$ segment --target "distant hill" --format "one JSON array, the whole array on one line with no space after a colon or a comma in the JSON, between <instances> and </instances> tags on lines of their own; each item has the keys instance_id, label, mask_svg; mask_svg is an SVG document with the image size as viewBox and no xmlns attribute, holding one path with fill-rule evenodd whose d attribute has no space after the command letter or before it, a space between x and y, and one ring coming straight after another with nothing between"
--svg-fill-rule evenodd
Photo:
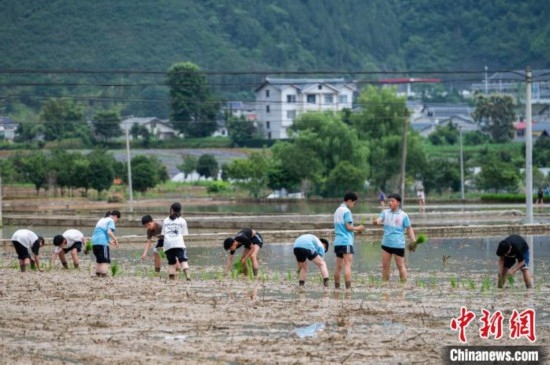
<instances>
[{"instance_id":1,"label":"distant hill","mask_svg":"<svg viewBox=\"0 0 550 365\"><path fill-rule=\"evenodd\" d=\"M454 70L482 70L486 65L493 69L517 69L529 64L534 68L550 68L550 2L540 1L488 0L484 1L404 0L84 0L0 0L0 69L67 70L105 71L120 70L165 72L171 64L182 61L192 61L204 70L223 73L211 76L221 94L236 97L245 90L253 90L254 86L266 73L278 71L302 72L307 71L334 70L355 78L374 77L356 72L395 70L435 71ZM137 96L152 99L166 97L162 74L118 74L104 73L89 75L77 74L76 80L95 80L83 94ZM43 80L65 82L72 79L67 75L25 75L0 73L0 96L28 94L30 89L13 85L13 81ZM98 83L130 83L138 79L150 84L125 91L96 89ZM31 95L53 94L35 85ZM74 93L69 85L61 85L66 92ZM238 78L225 72L239 73Z\"/></svg>"}]
</instances>

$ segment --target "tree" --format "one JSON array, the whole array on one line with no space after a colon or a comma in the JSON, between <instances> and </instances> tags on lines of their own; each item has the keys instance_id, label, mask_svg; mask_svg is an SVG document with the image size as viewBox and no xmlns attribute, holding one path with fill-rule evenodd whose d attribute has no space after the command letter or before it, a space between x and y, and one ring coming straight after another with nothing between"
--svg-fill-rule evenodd
<instances>
[{"instance_id":1,"label":"tree","mask_svg":"<svg viewBox=\"0 0 550 365\"><path fill-rule=\"evenodd\" d=\"M244 142L254 138L257 133L257 128L254 121L248 120L243 116L239 118L230 115L227 122L228 134L234 146L239 146Z\"/></svg>"},{"instance_id":2,"label":"tree","mask_svg":"<svg viewBox=\"0 0 550 365\"><path fill-rule=\"evenodd\" d=\"M41 188L46 187L48 182L49 160L43 152L35 151L28 155L18 155L14 160L14 166L18 173L23 177L26 182L31 182L35 187L37 195L38 195Z\"/></svg>"},{"instance_id":3,"label":"tree","mask_svg":"<svg viewBox=\"0 0 550 365\"><path fill-rule=\"evenodd\" d=\"M476 109L472 114L473 119L478 123L482 131L488 133L496 143L504 143L510 141L514 135L514 131L513 122L516 121L515 108L515 101L511 96L507 95L492 94L488 97L478 93L474 99Z\"/></svg>"},{"instance_id":4,"label":"tree","mask_svg":"<svg viewBox=\"0 0 550 365\"><path fill-rule=\"evenodd\" d=\"M459 131L456 125L452 123L445 125L437 125L435 131L431 133L428 137L429 141L434 145L454 145L459 139Z\"/></svg>"},{"instance_id":5,"label":"tree","mask_svg":"<svg viewBox=\"0 0 550 365\"><path fill-rule=\"evenodd\" d=\"M196 65L190 62L185 62L172 65L169 69L167 76L170 89L171 119L174 127L189 137L205 137L211 135L216 129L216 118L219 108L219 102L215 100L211 92L206 77L200 73L200 68Z\"/></svg>"},{"instance_id":6,"label":"tree","mask_svg":"<svg viewBox=\"0 0 550 365\"><path fill-rule=\"evenodd\" d=\"M251 196L255 198L259 198L263 196L268 183L267 174L269 170L269 166L270 162L264 149L262 152L253 152L248 159L236 159L231 162L228 169L228 177L234 180L235 184L248 191Z\"/></svg>"},{"instance_id":7,"label":"tree","mask_svg":"<svg viewBox=\"0 0 550 365\"><path fill-rule=\"evenodd\" d=\"M123 132L120 126L121 121L120 117L117 112L113 111L101 111L96 113L93 119L92 123L94 130L95 135L100 139L104 141L116 137L121 136Z\"/></svg>"},{"instance_id":8,"label":"tree","mask_svg":"<svg viewBox=\"0 0 550 365\"><path fill-rule=\"evenodd\" d=\"M182 157L183 161L181 164L177 165L177 168L184 173L184 179L186 179L191 173L197 169L198 159L197 157L192 155L187 154Z\"/></svg>"},{"instance_id":9,"label":"tree","mask_svg":"<svg viewBox=\"0 0 550 365\"><path fill-rule=\"evenodd\" d=\"M219 166L217 161L214 155L208 154L203 154L198 158L196 170L199 176L204 176L206 179L211 177L215 180L217 180L219 170Z\"/></svg>"},{"instance_id":10,"label":"tree","mask_svg":"<svg viewBox=\"0 0 550 365\"><path fill-rule=\"evenodd\" d=\"M115 164L116 162L113 156L102 150L93 150L88 156L90 162L89 167L93 172L90 177L90 187L98 191L98 195L101 195L101 191L107 190L111 187L115 176Z\"/></svg>"},{"instance_id":11,"label":"tree","mask_svg":"<svg viewBox=\"0 0 550 365\"><path fill-rule=\"evenodd\" d=\"M327 178L326 185L326 191L325 196L338 197L344 196L347 191L363 191L365 184L365 174L358 168L348 161L341 161L335 168L331 170Z\"/></svg>"},{"instance_id":12,"label":"tree","mask_svg":"<svg viewBox=\"0 0 550 365\"><path fill-rule=\"evenodd\" d=\"M144 155L137 155L131 159L132 175L132 187L137 191L143 193L147 191L147 189L155 187L160 181L159 170L157 164L158 164L158 160L154 158L151 159ZM124 181L128 184L127 174Z\"/></svg>"},{"instance_id":13,"label":"tree","mask_svg":"<svg viewBox=\"0 0 550 365\"><path fill-rule=\"evenodd\" d=\"M77 136L77 125L85 123L83 110L71 101L64 99L50 99L44 103L40 116L41 121L44 123L44 139L47 141L61 140L67 138L72 138Z\"/></svg>"},{"instance_id":14,"label":"tree","mask_svg":"<svg viewBox=\"0 0 550 365\"><path fill-rule=\"evenodd\" d=\"M517 167L511 162L504 161L501 155L495 153L491 153L484 156L483 162L479 173L476 177L476 184L478 188L487 191L492 191L497 192L502 191L517 192L519 181L519 175Z\"/></svg>"}]
</instances>

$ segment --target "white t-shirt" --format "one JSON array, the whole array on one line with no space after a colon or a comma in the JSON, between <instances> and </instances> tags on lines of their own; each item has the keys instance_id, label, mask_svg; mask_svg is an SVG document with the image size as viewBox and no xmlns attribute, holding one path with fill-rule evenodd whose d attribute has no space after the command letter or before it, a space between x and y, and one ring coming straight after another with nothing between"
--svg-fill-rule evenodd
<instances>
[{"instance_id":1,"label":"white t-shirt","mask_svg":"<svg viewBox=\"0 0 550 365\"><path fill-rule=\"evenodd\" d=\"M33 232L29 230L25 229L20 229L15 232L11 237L11 241L15 241L18 242L25 247L29 249L31 249L33 244L38 240L38 236Z\"/></svg>"},{"instance_id":2,"label":"white t-shirt","mask_svg":"<svg viewBox=\"0 0 550 365\"><path fill-rule=\"evenodd\" d=\"M64 248L65 249L71 248L75 242L81 242L84 246L85 242L84 241L84 237L83 233L78 230L74 229L70 229L65 231L62 235L67 241L67 245ZM61 246L56 246L54 250L55 253L59 253L63 248L60 247Z\"/></svg>"},{"instance_id":3,"label":"white t-shirt","mask_svg":"<svg viewBox=\"0 0 550 365\"><path fill-rule=\"evenodd\" d=\"M164 243L163 248L165 252L173 248L186 248L183 237L184 235L188 235L188 230L186 220L180 217L172 220L168 216L163 222L162 234L164 237Z\"/></svg>"}]
</instances>

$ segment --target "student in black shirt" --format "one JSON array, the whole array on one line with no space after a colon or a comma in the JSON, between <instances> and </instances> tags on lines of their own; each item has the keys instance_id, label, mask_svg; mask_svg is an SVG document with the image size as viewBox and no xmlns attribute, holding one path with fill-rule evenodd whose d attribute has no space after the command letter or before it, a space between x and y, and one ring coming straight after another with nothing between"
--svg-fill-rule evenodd
<instances>
[{"instance_id":1,"label":"student in black shirt","mask_svg":"<svg viewBox=\"0 0 550 365\"><path fill-rule=\"evenodd\" d=\"M502 289L507 275L513 275L521 269L526 288L532 288L532 280L529 268L530 252L529 247L525 240L520 235L510 235L499 243L496 254L499 256L499 274L498 287Z\"/></svg>"}]
</instances>

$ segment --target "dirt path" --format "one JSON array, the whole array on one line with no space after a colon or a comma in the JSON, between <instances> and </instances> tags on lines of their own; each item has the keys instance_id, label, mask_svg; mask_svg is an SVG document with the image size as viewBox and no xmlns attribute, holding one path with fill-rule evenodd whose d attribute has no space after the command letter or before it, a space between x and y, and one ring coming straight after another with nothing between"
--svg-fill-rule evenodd
<instances>
[{"instance_id":1,"label":"dirt path","mask_svg":"<svg viewBox=\"0 0 550 365\"><path fill-rule=\"evenodd\" d=\"M93 277L85 270L20 273L12 268L1 268L0 273L0 351L3 355L0 363L10 364L29 363L54 364L75 362L121 364L184 363L220 364L224 363L301 364L347 363L354 364L379 363L419 363L440 364L443 345L459 346L458 332L449 330L450 319L459 316L461 305L475 313L476 318L466 330L468 345L533 345L526 338L510 339L507 324L512 312L532 308L537 312L536 345L548 348L550 339L550 286L544 284L527 294L520 286L502 291L494 290L483 292L439 284L429 287L396 284L363 283L350 292L329 290L324 291L316 280L307 281L305 292L298 292L294 283L283 279L255 282L244 279L207 280L199 278L191 282L139 275L109 277L102 279ZM481 338L478 333L482 308L491 311L501 310L505 318L504 337L500 340ZM318 323L325 327L313 337L299 338L296 329Z\"/></svg>"}]
</instances>

